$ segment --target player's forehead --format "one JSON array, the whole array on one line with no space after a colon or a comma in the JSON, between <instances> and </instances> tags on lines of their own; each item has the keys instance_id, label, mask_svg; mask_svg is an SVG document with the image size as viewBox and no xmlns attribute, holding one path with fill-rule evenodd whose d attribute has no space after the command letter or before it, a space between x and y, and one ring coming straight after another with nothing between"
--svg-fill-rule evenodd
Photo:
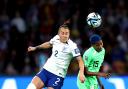
<instances>
[{"instance_id":1,"label":"player's forehead","mask_svg":"<svg viewBox=\"0 0 128 89\"><path fill-rule=\"evenodd\" d=\"M94 44L98 45L96 44L102 44L104 42L101 40L98 41Z\"/></svg>"},{"instance_id":2,"label":"player's forehead","mask_svg":"<svg viewBox=\"0 0 128 89\"><path fill-rule=\"evenodd\" d=\"M61 27L59 30L59 32L69 32L69 30L70 29L66 28Z\"/></svg>"}]
</instances>

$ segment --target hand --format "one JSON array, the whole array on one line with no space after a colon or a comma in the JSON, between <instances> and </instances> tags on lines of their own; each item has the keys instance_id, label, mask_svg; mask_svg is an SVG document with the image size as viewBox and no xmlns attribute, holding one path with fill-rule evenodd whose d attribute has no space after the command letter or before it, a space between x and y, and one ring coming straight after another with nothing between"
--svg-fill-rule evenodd
<instances>
[{"instance_id":1,"label":"hand","mask_svg":"<svg viewBox=\"0 0 128 89\"><path fill-rule=\"evenodd\" d=\"M36 47L34 47L30 46L29 48L28 46L28 52L36 50Z\"/></svg>"},{"instance_id":2,"label":"hand","mask_svg":"<svg viewBox=\"0 0 128 89\"><path fill-rule=\"evenodd\" d=\"M100 89L105 89L103 85L100 85Z\"/></svg>"},{"instance_id":3,"label":"hand","mask_svg":"<svg viewBox=\"0 0 128 89\"><path fill-rule=\"evenodd\" d=\"M102 77L108 78L112 75L109 73L99 73L98 75Z\"/></svg>"},{"instance_id":4,"label":"hand","mask_svg":"<svg viewBox=\"0 0 128 89\"><path fill-rule=\"evenodd\" d=\"M84 84L85 78L85 77L83 73L80 73L79 78L82 84L83 82Z\"/></svg>"}]
</instances>

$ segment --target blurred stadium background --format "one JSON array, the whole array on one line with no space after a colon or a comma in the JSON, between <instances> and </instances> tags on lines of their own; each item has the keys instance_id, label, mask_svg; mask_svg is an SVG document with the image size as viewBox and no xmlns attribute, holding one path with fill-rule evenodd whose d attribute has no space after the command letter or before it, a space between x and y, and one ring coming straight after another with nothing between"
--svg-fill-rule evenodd
<instances>
[{"instance_id":1,"label":"blurred stadium background","mask_svg":"<svg viewBox=\"0 0 128 89\"><path fill-rule=\"evenodd\" d=\"M90 45L89 40L89 36L94 33L98 33L103 37L104 45L106 52L105 60L101 71L108 72L112 72L112 78L106 80L102 79L105 87L109 86L105 89L128 89L128 11L127 0L85 0L87 1L81 0L0 0L0 89L24 89L33 76L37 73L43 64L45 63L51 52L50 49L46 50L41 50L29 53L27 53L27 48L29 45L33 46L41 44L43 42L47 41L54 36L57 32L59 26L67 19L71 18L71 24L69 24L71 31L71 37L78 45L82 54ZM75 81L78 70L78 63L74 60L70 65L65 83L64 84L64 89L77 89L76 86ZM98 29L94 31L89 28L86 23L86 16L93 11L98 12L102 17L103 21L102 26ZM14 84L14 88L6 87L4 86L9 86ZM69 84L75 87L69 88Z\"/></svg>"}]
</instances>

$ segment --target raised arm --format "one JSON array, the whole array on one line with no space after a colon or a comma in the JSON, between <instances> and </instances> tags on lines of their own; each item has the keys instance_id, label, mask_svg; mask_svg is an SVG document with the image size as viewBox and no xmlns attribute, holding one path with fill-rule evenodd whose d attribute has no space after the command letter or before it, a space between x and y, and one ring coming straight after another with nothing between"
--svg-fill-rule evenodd
<instances>
[{"instance_id":1,"label":"raised arm","mask_svg":"<svg viewBox=\"0 0 128 89\"><path fill-rule=\"evenodd\" d=\"M34 47L30 46L28 48L28 52L37 50L38 49L46 49L52 47L52 43L51 45L50 42L46 42L42 44Z\"/></svg>"}]
</instances>

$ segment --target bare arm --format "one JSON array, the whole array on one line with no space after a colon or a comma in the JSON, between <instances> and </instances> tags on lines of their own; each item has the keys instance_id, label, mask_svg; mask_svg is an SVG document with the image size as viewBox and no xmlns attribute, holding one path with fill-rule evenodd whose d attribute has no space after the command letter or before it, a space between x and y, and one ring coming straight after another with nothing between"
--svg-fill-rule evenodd
<instances>
[{"instance_id":1,"label":"bare arm","mask_svg":"<svg viewBox=\"0 0 128 89\"><path fill-rule=\"evenodd\" d=\"M87 70L87 67L84 67L85 71L85 73L84 71L85 75L94 76L98 76L98 72L91 72Z\"/></svg>"},{"instance_id":2,"label":"bare arm","mask_svg":"<svg viewBox=\"0 0 128 89\"><path fill-rule=\"evenodd\" d=\"M78 59L79 68L81 73L84 73L84 63L81 56L76 57L77 61Z\"/></svg>"},{"instance_id":3,"label":"bare arm","mask_svg":"<svg viewBox=\"0 0 128 89\"><path fill-rule=\"evenodd\" d=\"M32 46L28 47L28 52L37 50L38 49L46 49L51 47L53 46L49 43L51 42L46 42L42 44L37 46L33 47Z\"/></svg>"},{"instance_id":4,"label":"bare arm","mask_svg":"<svg viewBox=\"0 0 128 89\"><path fill-rule=\"evenodd\" d=\"M102 77L109 78L111 74L109 73L97 72L92 72L88 71L86 67L84 67L85 71L85 73L84 71L85 75L94 76L98 76Z\"/></svg>"},{"instance_id":5,"label":"bare arm","mask_svg":"<svg viewBox=\"0 0 128 89\"><path fill-rule=\"evenodd\" d=\"M78 60L79 67L79 71L80 75L79 77L82 83L83 82L85 81L84 72L84 63L81 56L79 56L75 58Z\"/></svg>"},{"instance_id":6,"label":"bare arm","mask_svg":"<svg viewBox=\"0 0 128 89\"><path fill-rule=\"evenodd\" d=\"M53 46L49 43L51 42L46 42L40 45L36 46L37 49L46 49L51 47Z\"/></svg>"}]
</instances>

